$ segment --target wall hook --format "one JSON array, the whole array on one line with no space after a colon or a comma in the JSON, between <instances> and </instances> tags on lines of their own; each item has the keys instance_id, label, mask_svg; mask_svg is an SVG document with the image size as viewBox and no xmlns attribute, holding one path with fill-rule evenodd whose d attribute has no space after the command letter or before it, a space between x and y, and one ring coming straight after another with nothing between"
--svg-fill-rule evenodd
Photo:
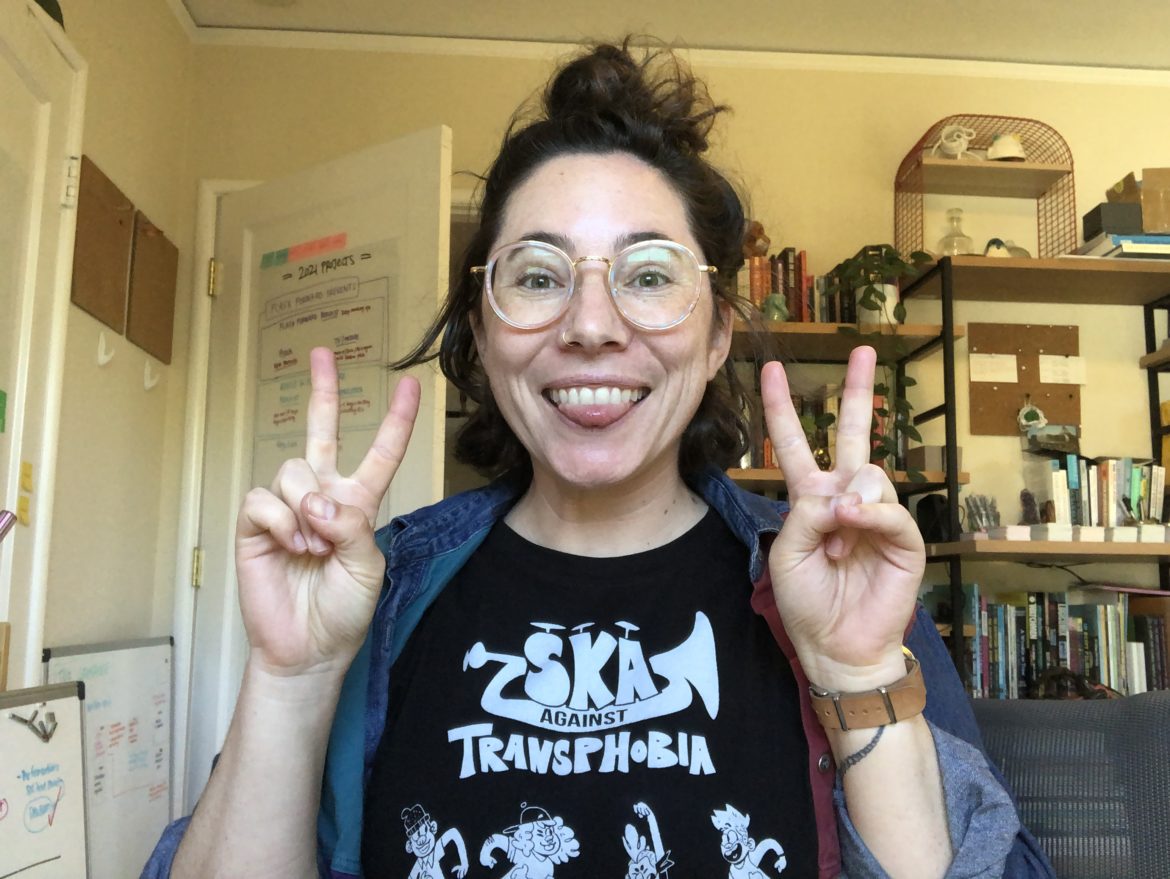
<instances>
[{"instance_id":1,"label":"wall hook","mask_svg":"<svg viewBox=\"0 0 1170 879\"><path fill-rule=\"evenodd\" d=\"M107 347L106 336L104 331L99 333L97 360L98 366L103 367L109 363L115 355L115 350Z\"/></svg>"},{"instance_id":2,"label":"wall hook","mask_svg":"<svg viewBox=\"0 0 1170 879\"><path fill-rule=\"evenodd\" d=\"M157 385L160 379L160 374L156 373L152 373L151 364L149 359L145 362L144 369L144 377L143 382L145 391L150 391Z\"/></svg>"}]
</instances>

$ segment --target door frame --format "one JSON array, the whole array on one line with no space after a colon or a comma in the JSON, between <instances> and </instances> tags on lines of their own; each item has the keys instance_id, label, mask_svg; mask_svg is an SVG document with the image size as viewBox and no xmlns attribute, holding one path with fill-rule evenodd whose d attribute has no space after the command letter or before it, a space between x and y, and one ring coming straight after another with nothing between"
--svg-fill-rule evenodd
<instances>
[{"instance_id":1,"label":"door frame","mask_svg":"<svg viewBox=\"0 0 1170 879\"><path fill-rule=\"evenodd\" d=\"M27 0L21 4L71 72L68 98L54 103L47 132L45 176L33 194L34 211L39 210L39 222L27 241L27 257L33 269L16 295L22 323L19 332L15 384L10 390L9 415L14 467L3 490L6 497L17 486L21 461L34 462L33 499L27 547L16 553L13 539L0 553L0 581L8 584L0 597L0 616L11 617L11 583L25 582L28 589L28 611L24 619L12 619L18 652L9 684L19 688L40 683L47 598L55 484L76 221L76 201L69 205L65 187L67 161L74 159L79 173L88 66L60 27L36 4ZM4 40L7 49L15 50L18 63L28 66L29 59L18 44ZM51 295L38 299L40 278L46 278Z\"/></svg>"},{"instance_id":2,"label":"door frame","mask_svg":"<svg viewBox=\"0 0 1170 879\"><path fill-rule=\"evenodd\" d=\"M209 269L215 254L220 197L261 184L262 180L204 179L198 185L193 250L193 295L188 353L187 393L177 531L173 613L174 651L174 756L172 787L172 808L175 815L189 814L195 802L187 802L189 723L191 712L191 687L197 590L192 588L192 565L199 540L204 474L203 470L212 300L207 294ZM226 731L233 710L238 681L229 674L229 663L221 663L216 689L216 727ZM451 219L464 221L477 215L474 190L464 188L451 190Z\"/></svg>"}]
</instances>

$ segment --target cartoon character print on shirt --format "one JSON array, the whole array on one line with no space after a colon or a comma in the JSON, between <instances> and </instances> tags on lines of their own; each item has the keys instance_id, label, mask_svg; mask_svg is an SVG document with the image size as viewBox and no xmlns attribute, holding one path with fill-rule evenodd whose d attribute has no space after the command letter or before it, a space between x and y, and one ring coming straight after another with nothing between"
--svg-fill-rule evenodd
<instances>
[{"instance_id":1,"label":"cartoon character print on shirt","mask_svg":"<svg viewBox=\"0 0 1170 879\"><path fill-rule=\"evenodd\" d=\"M535 629L515 652L492 651L482 642L475 643L464 656L464 672L496 666L495 674L484 682L480 705L489 716L544 730L546 735L497 735L494 722L479 722L448 730L448 741L462 745L461 779L483 772L518 770L563 775L593 772L628 772L631 762L657 769L679 766L692 774L714 774L716 769L704 736L685 730L625 730L629 726L653 720L666 727L668 718L690 708L697 694L710 719L718 716L720 696L713 627L707 615L696 611L691 632L669 649L647 657L637 634L641 628L632 622L616 621L610 627L587 621L571 628L553 622L531 622Z\"/></svg>"},{"instance_id":2,"label":"cartoon character print on shirt","mask_svg":"<svg viewBox=\"0 0 1170 879\"><path fill-rule=\"evenodd\" d=\"M451 870L454 876L461 879L466 875L469 866L465 844L460 832L454 828L447 829L440 837L436 838L438 825L421 805L415 804L402 810L401 815L406 835L406 851L415 856L416 862L407 879L443 879L444 875L439 863L444 855L447 844L454 844L460 863Z\"/></svg>"},{"instance_id":3,"label":"cartoon character print on shirt","mask_svg":"<svg viewBox=\"0 0 1170 879\"><path fill-rule=\"evenodd\" d=\"M656 818L653 812L645 803L639 802L633 808L636 815L646 820L651 838L649 847L645 835L640 835L632 824L626 825L622 842L629 858L629 862L625 879L669 879L668 870L674 865L669 856L670 852L664 851Z\"/></svg>"},{"instance_id":4,"label":"cartoon character print on shirt","mask_svg":"<svg viewBox=\"0 0 1170 879\"><path fill-rule=\"evenodd\" d=\"M579 855L580 847L573 830L564 824L562 817L553 817L543 808L522 803L519 823L489 837L480 849L480 863L490 869L497 864L492 852L496 849L502 850L512 866L501 879L553 879L555 866Z\"/></svg>"},{"instance_id":5,"label":"cartoon character print on shirt","mask_svg":"<svg viewBox=\"0 0 1170 879\"><path fill-rule=\"evenodd\" d=\"M766 879L766 875L759 867L768 851L774 851L778 857L774 865L777 872L783 872L787 865L783 847L776 840L769 838L757 843L749 834L750 815L744 815L728 803L724 809L715 809L710 817L715 828L721 832L721 854L729 866L729 879Z\"/></svg>"}]
</instances>

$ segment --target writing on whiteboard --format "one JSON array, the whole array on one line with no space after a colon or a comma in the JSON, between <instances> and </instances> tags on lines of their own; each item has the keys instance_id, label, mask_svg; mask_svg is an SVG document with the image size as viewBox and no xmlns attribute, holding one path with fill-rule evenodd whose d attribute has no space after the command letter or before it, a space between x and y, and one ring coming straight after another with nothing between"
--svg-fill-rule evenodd
<instances>
[{"instance_id":1,"label":"writing on whiteboard","mask_svg":"<svg viewBox=\"0 0 1170 879\"><path fill-rule=\"evenodd\" d=\"M281 318L306 309L317 309L324 303L355 298L359 291L359 279L355 277L343 277L307 287L268 300L265 304L265 319L269 320Z\"/></svg>"}]
</instances>

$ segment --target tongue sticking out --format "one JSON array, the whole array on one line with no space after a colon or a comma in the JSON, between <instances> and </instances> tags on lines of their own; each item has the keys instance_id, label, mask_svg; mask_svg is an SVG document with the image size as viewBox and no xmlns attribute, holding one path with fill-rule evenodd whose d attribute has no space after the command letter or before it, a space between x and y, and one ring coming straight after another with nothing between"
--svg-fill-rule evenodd
<instances>
[{"instance_id":1,"label":"tongue sticking out","mask_svg":"<svg viewBox=\"0 0 1170 879\"><path fill-rule=\"evenodd\" d=\"M644 395L644 391L620 391L615 388L611 389L553 390L547 394L550 401L566 419L579 426L589 428L604 428L618 421L632 409Z\"/></svg>"}]
</instances>

